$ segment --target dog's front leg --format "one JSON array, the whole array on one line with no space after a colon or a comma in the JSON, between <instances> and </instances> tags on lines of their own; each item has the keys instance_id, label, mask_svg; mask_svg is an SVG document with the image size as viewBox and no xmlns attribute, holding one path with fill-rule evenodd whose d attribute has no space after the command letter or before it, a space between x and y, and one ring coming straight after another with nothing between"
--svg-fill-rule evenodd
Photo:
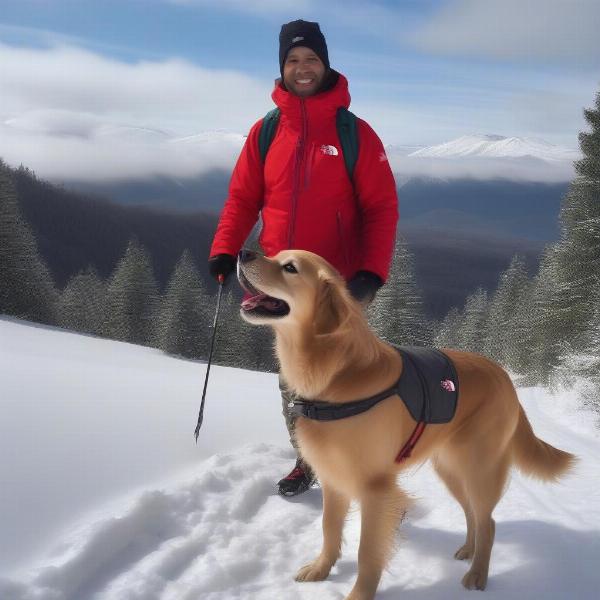
<instances>
[{"instance_id":1,"label":"dog's front leg","mask_svg":"<svg viewBox=\"0 0 600 600\"><path fill-rule=\"evenodd\" d=\"M326 579L332 567L339 557L341 552L342 534L345 520L349 505L349 499L322 482L323 504L323 545L320 555L312 562L302 567L296 576L296 581L320 581Z\"/></svg>"},{"instance_id":2,"label":"dog's front leg","mask_svg":"<svg viewBox=\"0 0 600 600\"><path fill-rule=\"evenodd\" d=\"M394 479L378 482L361 497L361 533L359 551L359 562L358 577L353 589L345 600L370 600L374 598L381 574L392 552L396 529L407 506L406 497L402 491L397 488Z\"/></svg>"}]
</instances>

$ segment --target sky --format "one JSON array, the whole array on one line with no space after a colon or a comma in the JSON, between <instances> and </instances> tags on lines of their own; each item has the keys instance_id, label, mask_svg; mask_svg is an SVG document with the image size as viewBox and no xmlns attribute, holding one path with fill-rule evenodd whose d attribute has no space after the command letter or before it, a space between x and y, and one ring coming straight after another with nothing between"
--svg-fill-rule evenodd
<instances>
[{"instance_id":1,"label":"sky","mask_svg":"<svg viewBox=\"0 0 600 600\"><path fill-rule=\"evenodd\" d=\"M301 0L1 0L0 25L0 156L13 165L22 163L47 176L91 178L99 161L106 166L98 171L139 177L153 172L169 150L164 141L216 130L242 134L272 107L270 95L278 69L278 35L282 23L299 18L319 22L327 40L331 66L349 77L353 111L372 125L387 146L425 146L439 144L464 135L483 134L533 137L576 150L578 132L586 128L582 109L593 105L600 81L600 4L595 0L409 0L403 1ZM233 160L229 149L213 159L230 168ZM178 175L179 156L174 158L172 172Z\"/></svg>"}]
</instances>

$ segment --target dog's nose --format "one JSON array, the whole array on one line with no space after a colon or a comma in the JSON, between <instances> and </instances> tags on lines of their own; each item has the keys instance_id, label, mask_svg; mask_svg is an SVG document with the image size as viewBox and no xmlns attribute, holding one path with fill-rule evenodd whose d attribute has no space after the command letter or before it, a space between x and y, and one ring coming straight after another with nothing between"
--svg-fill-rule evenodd
<instances>
[{"instance_id":1,"label":"dog's nose","mask_svg":"<svg viewBox=\"0 0 600 600\"><path fill-rule=\"evenodd\" d=\"M250 250L244 249L242 249L239 253L238 258L240 263L246 263L256 259L258 255L257 254L256 252Z\"/></svg>"}]
</instances>

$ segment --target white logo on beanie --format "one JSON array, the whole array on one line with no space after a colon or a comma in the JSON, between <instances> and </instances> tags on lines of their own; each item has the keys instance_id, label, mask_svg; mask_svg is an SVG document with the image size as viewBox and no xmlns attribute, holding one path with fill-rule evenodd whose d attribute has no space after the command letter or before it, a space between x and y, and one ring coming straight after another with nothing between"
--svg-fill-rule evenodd
<instances>
[{"instance_id":1,"label":"white logo on beanie","mask_svg":"<svg viewBox=\"0 0 600 600\"><path fill-rule=\"evenodd\" d=\"M292 43L297 43L295 42L303 41L305 38L302 36L297 36L292 39Z\"/></svg>"}]
</instances>

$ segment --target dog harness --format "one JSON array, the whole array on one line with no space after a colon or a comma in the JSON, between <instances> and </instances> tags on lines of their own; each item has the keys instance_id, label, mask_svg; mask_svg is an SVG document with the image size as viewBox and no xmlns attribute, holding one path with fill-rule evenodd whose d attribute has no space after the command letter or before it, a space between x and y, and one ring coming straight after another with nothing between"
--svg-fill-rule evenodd
<instances>
[{"instance_id":1,"label":"dog harness","mask_svg":"<svg viewBox=\"0 0 600 600\"><path fill-rule=\"evenodd\" d=\"M450 358L439 350L412 346L393 346L401 355L403 362L403 368L400 378L393 386L369 398L342 404L316 400L309 400L298 397L288 404L289 413L293 416L300 416L314 420L323 421L343 419L363 413L390 396L397 395L402 399L412 417L417 423L413 432L395 459L399 463L408 458L423 432L427 424L441 424L451 421L456 411L459 389L458 375L454 365Z\"/></svg>"}]
</instances>

